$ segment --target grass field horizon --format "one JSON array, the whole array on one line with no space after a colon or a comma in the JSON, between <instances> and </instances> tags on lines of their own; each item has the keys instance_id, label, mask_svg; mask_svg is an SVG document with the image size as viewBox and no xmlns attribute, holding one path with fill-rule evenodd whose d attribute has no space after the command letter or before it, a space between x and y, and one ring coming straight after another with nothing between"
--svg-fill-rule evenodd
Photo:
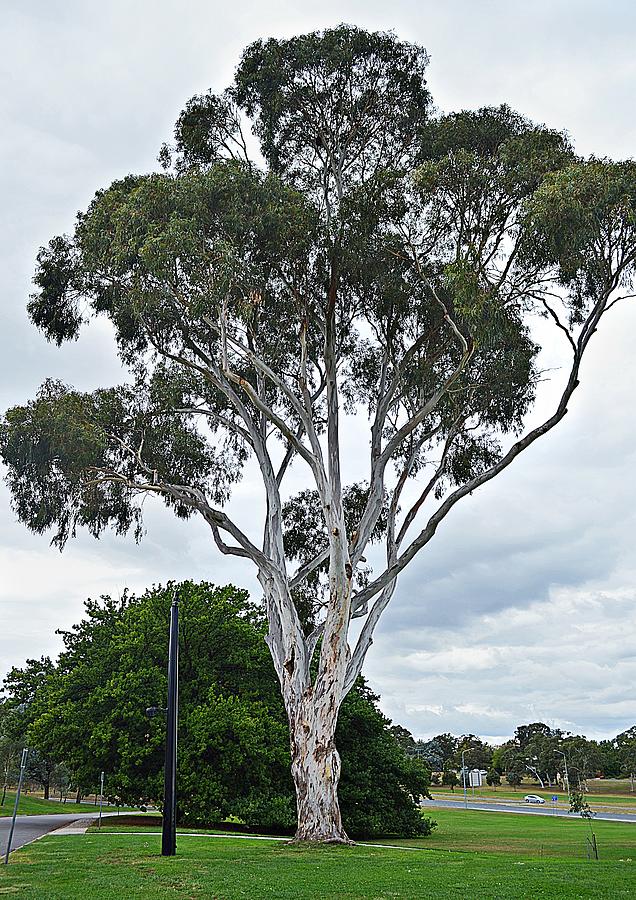
<instances>
[{"instance_id":1,"label":"grass field horizon","mask_svg":"<svg viewBox=\"0 0 636 900\"><path fill-rule=\"evenodd\" d=\"M76 803L75 800L69 800L65 803L55 800L45 800L41 797L22 793L20 799L18 807L18 815L66 814L71 815L78 813L99 813L99 803L89 802ZM7 791L4 804L0 809L0 817L13 816L15 798L15 791ZM112 813L117 808L104 803L104 810ZM131 807L119 807L122 811Z\"/></svg>"}]
</instances>

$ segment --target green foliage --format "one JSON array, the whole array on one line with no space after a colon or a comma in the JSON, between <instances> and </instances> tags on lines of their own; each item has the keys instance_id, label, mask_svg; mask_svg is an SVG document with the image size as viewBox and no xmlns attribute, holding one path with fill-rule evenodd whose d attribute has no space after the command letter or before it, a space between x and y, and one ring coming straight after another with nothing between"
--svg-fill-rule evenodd
<instances>
[{"instance_id":1,"label":"green foliage","mask_svg":"<svg viewBox=\"0 0 636 900\"><path fill-rule=\"evenodd\" d=\"M194 425L165 411L159 398L140 398L134 388L118 387L83 395L49 379L41 388L35 400L8 411L2 435L4 460L11 466L7 477L18 515L38 534L56 527L54 541L61 547L79 526L85 526L96 538L109 525L118 533L126 533L134 524L138 538L142 532L140 508L132 502L136 472L130 456L131 447L143 448L144 462L138 489L151 492L159 479L170 480L175 491L162 497L178 516L188 517L193 509L184 501L188 494L179 492L198 484L219 500L226 496L233 476L227 464L233 455L228 450L220 453L209 446Z\"/></svg>"},{"instance_id":2,"label":"green foliage","mask_svg":"<svg viewBox=\"0 0 636 900\"><path fill-rule=\"evenodd\" d=\"M524 725L520 725L515 730L514 738L518 743L521 750L526 750L533 740L539 737L548 738L556 734L560 734L560 732L553 732L550 727L540 722Z\"/></svg>"},{"instance_id":3,"label":"green foliage","mask_svg":"<svg viewBox=\"0 0 636 900\"><path fill-rule=\"evenodd\" d=\"M453 790L456 785L459 784L459 779L455 770L448 765L444 769L442 776L442 784L448 786Z\"/></svg>"},{"instance_id":4,"label":"green foliage","mask_svg":"<svg viewBox=\"0 0 636 900\"><path fill-rule=\"evenodd\" d=\"M41 698L29 736L34 745L67 762L79 787L91 791L100 770L106 771L109 795L131 803L161 797L164 727L163 718L147 719L145 709L162 703L166 694L167 632L172 591L156 589L139 598L127 595L117 602L109 598L86 602L86 618L63 636L65 647L49 692ZM180 781L184 786L181 815L187 820L196 821L207 803L207 814L214 819L236 813L236 804L247 803L252 793L269 793L273 777L280 791L288 790L288 758L284 717L263 639L264 625L261 613L249 604L244 591L187 583L180 586L181 610L180 661L181 684L180 697L182 740L180 744ZM197 797L191 782L200 768L196 782L203 797ZM248 756L254 763L248 770L244 764Z\"/></svg>"},{"instance_id":5,"label":"green foliage","mask_svg":"<svg viewBox=\"0 0 636 900\"><path fill-rule=\"evenodd\" d=\"M629 283L634 273L634 242L636 238L636 162L615 162L591 158L588 162L578 162L548 175L526 205L526 219L528 230L527 256L532 260L547 259L558 268L560 282L570 289L572 319L579 322L589 306L590 299L608 290L608 276L611 272L610 289Z\"/></svg>"},{"instance_id":6,"label":"green foliage","mask_svg":"<svg viewBox=\"0 0 636 900\"><path fill-rule=\"evenodd\" d=\"M619 734L616 738L615 744L618 755L618 761L624 773L630 776L633 783L634 775L636 772L636 725Z\"/></svg>"},{"instance_id":7,"label":"green foliage","mask_svg":"<svg viewBox=\"0 0 636 900\"><path fill-rule=\"evenodd\" d=\"M550 782L555 780L561 758L556 751L562 749L563 732L558 729L552 729L544 723L536 722L525 725L520 725L515 731L515 741L518 746L519 763L532 766L541 778Z\"/></svg>"},{"instance_id":8,"label":"green foliage","mask_svg":"<svg viewBox=\"0 0 636 900\"><path fill-rule=\"evenodd\" d=\"M491 747L475 735L472 734L463 735L458 739L457 748L454 755L454 763L456 767L462 766L462 753L464 750L464 755L465 763L468 769L478 768L483 769L490 767L492 760L493 748Z\"/></svg>"},{"instance_id":9,"label":"green foliage","mask_svg":"<svg viewBox=\"0 0 636 900\"><path fill-rule=\"evenodd\" d=\"M295 821L295 808L289 776L288 730L282 716L273 714L266 704L234 695L225 696L211 688L204 702L186 710L182 720L182 729L188 736L180 771L180 818L184 824L199 824L221 820L229 814L239 817L250 825L272 828L291 828Z\"/></svg>"},{"instance_id":10,"label":"green foliage","mask_svg":"<svg viewBox=\"0 0 636 900\"><path fill-rule=\"evenodd\" d=\"M425 835L432 830L429 819L422 817L418 804L421 797L429 797L430 770L421 760L408 758L391 732L389 720L381 714L376 705L379 698L373 694L362 684L345 699L339 718L336 742L342 757L342 775L339 791L340 804L347 832L354 836L392 834L405 836Z\"/></svg>"},{"instance_id":11,"label":"green foliage","mask_svg":"<svg viewBox=\"0 0 636 900\"><path fill-rule=\"evenodd\" d=\"M180 517L193 513L191 489L202 491L214 502L223 503L246 458L243 439L210 423L213 445L201 431L199 418L175 413L176 408L192 408L198 401L229 421L237 419L227 398L199 377L196 370L164 361L150 368L142 354L152 347L175 350L209 330L210 302L221 302L245 322L258 316L277 325L285 307L279 292L269 288L274 256L283 254L289 266L304 255L314 225L301 197L275 180L232 162L224 162L204 174L132 176L97 194L87 213L79 217L74 239L54 239L38 258L37 289L28 307L33 321L58 343L79 333L81 305L112 318L122 356L135 371L135 384L85 395L52 381L45 382L35 400L8 413L0 431L0 443L18 516L38 533L56 527L55 541L60 545L82 525L97 536L110 525L120 534L133 527L141 536L139 493L158 492L158 483L170 483L174 489L160 494ZM285 343L278 334L269 344L273 353L285 356Z\"/></svg>"},{"instance_id":12,"label":"green foliage","mask_svg":"<svg viewBox=\"0 0 636 900\"><path fill-rule=\"evenodd\" d=\"M570 785L576 788L585 789L586 778L595 776L602 764L602 758L597 743L579 735L566 735L562 743L562 750L566 753Z\"/></svg>"},{"instance_id":13,"label":"green foliage","mask_svg":"<svg viewBox=\"0 0 636 900\"><path fill-rule=\"evenodd\" d=\"M395 724L390 727L390 731L397 742L402 748L405 751L411 750L415 745L414 739L411 733L401 725Z\"/></svg>"},{"instance_id":14,"label":"green foliage","mask_svg":"<svg viewBox=\"0 0 636 900\"><path fill-rule=\"evenodd\" d=\"M19 761L22 749L30 745L29 736L31 727L37 717L39 705L47 694L56 674L54 665L50 658L44 656L39 659L28 659L22 669L13 667L5 677L3 684L3 689L6 695L2 702L2 727L5 762L5 776L8 780L9 774L16 778L20 765ZM26 771L26 777L43 788L45 800L48 798L56 770L56 759L41 748L29 747Z\"/></svg>"},{"instance_id":15,"label":"green foliage","mask_svg":"<svg viewBox=\"0 0 636 900\"><path fill-rule=\"evenodd\" d=\"M583 793L579 790L570 790L570 807L569 811L573 813L577 813L581 815L581 817L589 821L594 817L594 813L590 807Z\"/></svg>"},{"instance_id":16,"label":"green foliage","mask_svg":"<svg viewBox=\"0 0 636 900\"><path fill-rule=\"evenodd\" d=\"M429 116L431 105L424 74L429 59L422 48L399 41L390 33L371 33L345 24L334 28L285 40L255 41L244 53L236 74L235 93L237 102L255 122L255 129L265 158L274 171L287 174L311 189L319 186L318 169L312 178L311 159L317 157L329 160L328 171L338 193L377 170L400 162L405 150L419 133Z\"/></svg>"},{"instance_id":17,"label":"green foliage","mask_svg":"<svg viewBox=\"0 0 636 900\"><path fill-rule=\"evenodd\" d=\"M623 771L620 752L617 746L617 742L620 737L620 734L615 741L609 740L599 742L599 753L602 775L605 778L611 779L620 777ZM636 763L636 755L633 763Z\"/></svg>"},{"instance_id":18,"label":"green foliage","mask_svg":"<svg viewBox=\"0 0 636 900\"><path fill-rule=\"evenodd\" d=\"M0 802L4 805L6 798L6 790L9 783L14 783L19 766L20 754L23 746L22 735L15 726L13 721L16 714L5 699L0 699Z\"/></svg>"},{"instance_id":19,"label":"green foliage","mask_svg":"<svg viewBox=\"0 0 636 900\"><path fill-rule=\"evenodd\" d=\"M245 150L236 108L229 91L219 96L209 92L204 95L196 96L189 101L180 115L175 127L175 144L185 169L198 165L211 163L222 158L224 151L241 155ZM168 169L172 160L169 148L164 144L163 157Z\"/></svg>"},{"instance_id":20,"label":"green foliage","mask_svg":"<svg viewBox=\"0 0 636 900\"><path fill-rule=\"evenodd\" d=\"M414 743L414 748L417 754L417 758L423 760L432 771L440 772L444 767L444 749L442 744L435 738L428 741L419 740Z\"/></svg>"},{"instance_id":21,"label":"green foliage","mask_svg":"<svg viewBox=\"0 0 636 900\"><path fill-rule=\"evenodd\" d=\"M442 757L444 763L451 762L457 749L458 743L458 738L449 733L443 733L433 737L432 740L440 749Z\"/></svg>"}]
</instances>

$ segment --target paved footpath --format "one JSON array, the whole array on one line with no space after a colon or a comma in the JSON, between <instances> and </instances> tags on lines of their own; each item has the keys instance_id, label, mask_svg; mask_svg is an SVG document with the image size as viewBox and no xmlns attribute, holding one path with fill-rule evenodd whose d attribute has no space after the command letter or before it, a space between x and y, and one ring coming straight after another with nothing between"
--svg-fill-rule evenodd
<instances>
[{"instance_id":1,"label":"paved footpath","mask_svg":"<svg viewBox=\"0 0 636 900\"><path fill-rule=\"evenodd\" d=\"M98 816L84 813L79 815L57 814L18 816L16 822L12 843L12 851L50 832L64 827L72 830L65 833L82 833ZM11 824L11 816L0 817L0 865L4 858Z\"/></svg>"}]
</instances>

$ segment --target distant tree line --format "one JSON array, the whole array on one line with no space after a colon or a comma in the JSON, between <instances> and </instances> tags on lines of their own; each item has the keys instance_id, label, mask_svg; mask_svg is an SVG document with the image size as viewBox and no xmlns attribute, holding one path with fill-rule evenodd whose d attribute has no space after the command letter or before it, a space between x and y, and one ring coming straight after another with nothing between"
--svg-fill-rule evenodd
<instances>
[{"instance_id":1,"label":"distant tree line","mask_svg":"<svg viewBox=\"0 0 636 900\"><path fill-rule=\"evenodd\" d=\"M465 734L458 737L448 733L439 734L427 741L417 740L402 726L394 725L391 730L407 754L424 761L432 772L432 784L441 783L452 788L461 782L462 756L463 751L466 768L486 770L486 782L491 785L499 785L504 778L511 787L520 785L524 777L531 777L543 787L552 787L555 783L564 781L566 763L571 788L586 790L586 780L592 777L618 778L625 777L631 779L631 791L635 789L636 773L636 725L607 740L597 741L556 728L552 728L541 721L517 726L512 739L498 746L491 746L473 734Z\"/></svg>"},{"instance_id":2,"label":"distant tree line","mask_svg":"<svg viewBox=\"0 0 636 900\"><path fill-rule=\"evenodd\" d=\"M4 680L0 711L0 773L6 786L14 777L23 745L30 747L28 777L48 794L74 792L76 798L98 791L99 773L105 771L105 790L110 800L128 804L158 802L163 792L164 718L146 716L146 708L164 705L167 692L167 646L169 611L175 587L149 589L144 595L86 601L83 621L61 635L65 648L55 663L48 656L11 670ZM178 793L179 820L188 824L217 823L233 815L253 828L291 830L296 822L295 795L290 773L289 731L280 691L263 635L267 631L262 608L251 602L244 590L188 582L178 586L180 599L180 711ZM341 805L345 827L351 835L390 834L411 835L428 833L434 823L420 814L419 799L428 793L430 769L425 761L408 756L377 705L378 699L360 677L341 710L337 739L342 756Z\"/></svg>"}]
</instances>

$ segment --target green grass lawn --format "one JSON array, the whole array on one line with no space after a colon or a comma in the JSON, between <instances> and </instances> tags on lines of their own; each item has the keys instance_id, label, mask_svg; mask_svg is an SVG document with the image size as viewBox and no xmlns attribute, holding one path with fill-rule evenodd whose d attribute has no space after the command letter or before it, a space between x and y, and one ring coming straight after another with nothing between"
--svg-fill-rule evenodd
<instances>
[{"instance_id":1,"label":"green grass lawn","mask_svg":"<svg viewBox=\"0 0 636 900\"><path fill-rule=\"evenodd\" d=\"M90 812L94 813L99 811L99 805L96 806L92 803L85 803L77 804L73 801L64 804L54 800L43 800L42 798L22 793L18 809L18 815L33 815L53 813L70 814L85 812ZM12 816L15 798L15 792L7 792L4 805L0 809L0 816ZM103 810L111 812L115 808L104 805Z\"/></svg>"},{"instance_id":2,"label":"green grass lawn","mask_svg":"<svg viewBox=\"0 0 636 900\"><path fill-rule=\"evenodd\" d=\"M177 858L162 858L159 854L159 838L132 833L90 834L83 836L45 838L14 854L7 869L0 868L0 894L34 900L110 900L118 896L130 900L174 898L229 900L271 898L279 900L318 900L386 898L478 898L482 900L556 898L629 898L636 892L636 863L619 860L592 862L569 859L545 859L498 854L412 849L402 851L358 846L347 848L303 848L275 842L187 836L180 837Z\"/></svg>"},{"instance_id":3,"label":"green grass lawn","mask_svg":"<svg viewBox=\"0 0 636 900\"><path fill-rule=\"evenodd\" d=\"M587 859L589 825L582 819L563 816L523 815L485 812L445 809L427 809L426 813L439 823L431 836L419 840L391 841L400 845L411 846L415 845L438 850L482 852L519 856L552 857ZM632 858L636 867L636 824L596 820L592 822L592 829L595 833L601 860L618 860Z\"/></svg>"},{"instance_id":4,"label":"green grass lawn","mask_svg":"<svg viewBox=\"0 0 636 900\"><path fill-rule=\"evenodd\" d=\"M105 823L101 833L91 829L86 836L50 836L12 854L10 866L0 869L0 894L34 900L90 900L176 898L230 900L264 898L330 900L337 898L477 898L487 900L527 898L626 898L636 895L636 825L594 821L601 860L587 859L588 824L579 819L442 809L433 811L439 825L432 836L423 839L382 841L405 849L392 849L359 845L349 848L305 848L268 840L202 837L189 833L179 834L177 858L161 858L159 834L142 834L148 828Z\"/></svg>"},{"instance_id":5,"label":"green grass lawn","mask_svg":"<svg viewBox=\"0 0 636 900\"><path fill-rule=\"evenodd\" d=\"M432 835L419 839L395 839L390 837L374 840L375 843L449 851L475 852L524 856L587 859L589 826L584 820L577 818L542 816L525 816L503 813L488 813L449 809L425 810L439 823ZM594 821L591 827L596 836L600 859L613 860L633 858L636 866L636 824ZM160 832L160 826L129 826L110 819L103 823L101 832ZM179 833L218 833L218 829L196 829L178 828Z\"/></svg>"}]
</instances>

